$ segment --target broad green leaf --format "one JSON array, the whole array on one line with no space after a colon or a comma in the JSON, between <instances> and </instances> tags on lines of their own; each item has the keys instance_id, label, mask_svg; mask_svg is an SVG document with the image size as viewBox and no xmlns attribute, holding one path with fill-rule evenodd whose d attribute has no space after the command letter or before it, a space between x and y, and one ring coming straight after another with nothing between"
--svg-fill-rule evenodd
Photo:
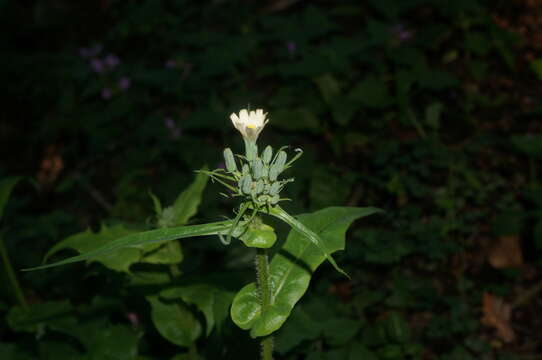
<instances>
[{"instance_id":1,"label":"broad green leaf","mask_svg":"<svg viewBox=\"0 0 542 360\"><path fill-rule=\"evenodd\" d=\"M140 262L148 263L153 264L163 264L168 265L181 263L183 259L183 255L181 247L178 241L172 241L164 244L158 244L158 246L154 246L157 244L152 244L146 246L146 252L144 256L140 259Z\"/></svg>"},{"instance_id":2,"label":"broad green leaf","mask_svg":"<svg viewBox=\"0 0 542 360\"><path fill-rule=\"evenodd\" d=\"M321 335L323 324L312 316L301 307L297 306L292 312L290 317L278 334L276 338L275 350L281 354L285 354L304 341L316 339Z\"/></svg>"},{"instance_id":3,"label":"broad green leaf","mask_svg":"<svg viewBox=\"0 0 542 360\"><path fill-rule=\"evenodd\" d=\"M200 336L202 331L200 323L186 306L178 300L173 300L165 301L157 296L148 296L147 299L151 305L151 317L159 333L169 341L177 345L188 347Z\"/></svg>"},{"instance_id":4,"label":"broad green leaf","mask_svg":"<svg viewBox=\"0 0 542 360\"><path fill-rule=\"evenodd\" d=\"M73 316L73 306L67 301L63 301L61 302L50 302L33 304L27 308L23 308L22 306L15 306L11 308L6 317L6 320L11 329L15 331L36 332L43 329L45 326L60 327L72 326L76 320Z\"/></svg>"},{"instance_id":5,"label":"broad green leaf","mask_svg":"<svg viewBox=\"0 0 542 360\"><path fill-rule=\"evenodd\" d=\"M138 352L138 342L139 336L134 330L127 326L121 325L114 325L100 321L90 321L85 322L81 322L73 331L72 335L76 337L83 345L87 353L86 359L95 360L107 359L130 360L136 360Z\"/></svg>"},{"instance_id":6,"label":"broad green leaf","mask_svg":"<svg viewBox=\"0 0 542 360\"><path fill-rule=\"evenodd\" d=\"M9 177L0 181L0 219L2 218L5 206L13 189L13 188L17 183L19 181L23 178L20 177Z\"/></svg>"},{"instance_id":7,"label":"broad green leaf","mask_svg":"<svg viewBox=\"0 0 542 360\"><path fill-rule=\"evenodd\" d=\"M138 248L143 245L155 243L161 243L176 239L209 235L215 235L219 233L227 233L232 225L232 220L217 222L198 225L184 226L160 229L130 234L109 242L100 247L86 253L53 263L28 269L23 270L26 271L44 269L76 262L94 259L106 254L113 256L111 253L120 249L129 248ZM233 231L236 237L240 235L239 231Z\"/></svg>"},{"instance_id":8,"label":"broad green leaf","mask_svg":"<svg viewBox=\"0 0 542 360\"><path fill-rule=\"evenodd\" d=\"M362 104L368 107L375 108L382 108L388 106L393 102L393 98L384 79L371 75L356 85L347 96L348 99Z\"/></svg>"},{"instance_id":9,"label":"broad green leaf","mask_svg":"<svg viewBox=\"0 0 542 360\"><path fill-rule=\"evenodd\" d=\"M159 221L159 227L173 227L183 225L185 225L191 217L195 215L199 206L203 192L207 184L209 178L204 172L199 172L196 177L195 181L179 195L172 206L163 210L162 215ZM206 167L201 170L207 170L207 167Z\"/></svg>"},{"instance_id":10,"label":"broad green leaf","mask_svg":"<svg viewBox=\"0 0 542 360\"><path fill-rule=\"evenodd\" d=\"M278 205L270 209L270 214L282 220L292 227L292 229L298 232L311 241L315 245L318 247L325 257L333 266L337 271L348 277L349 277L337 264L330 254L330 251L327 249L325 244L318 234L313 231L302 223L290 215L279 206Z\"/></svg>"},{"instance_id":11,"label":"broad green leaf","mask_svg":"<svg viewBox=\"0 0 542 360\"><path fill-rule=\"evenodd\" d=\"M209 336L217 321L221 324L224 319L227 315L227 311L234 295L230 292L226 292L210 285L204 284L198 284L187 286L170 288L165 290L160 293L160 297L168 300L181 299L188 304L194 304L204 315L207 324L206 331L206 335Z\"/></svg>"},{"instance_id":12,"label":"broad green leaf","mask_svg":"<svg viewBox=\"0 0 542 360\"><path fill-rule=\"evenodd\" d=\"M54 254L64 249L73 249L82 254L88 253L107 245L116 239L132 234L135 231L126 229L123 225L117 225L112 227L102 226L100 231L95 233L90 230L73 235L61 241L51 248L44 257L44 262ZM143 247L141 245L139 248L133 247L116 250L114 254L110 253L101 255L87 261L89 263L94 262L98 262L109 268L117 271L129 273L129 267L134 263L138 262L142 256Z\"/></svg>"},{"instance_id":13,"label":"broad green leaf","mask_svg":"<svg viewBox=\"0 0 542 360\"><path fill-rule=\"evenodd\" d=\"M331 74L328 73L315 78L313 80L318 87L323 98L326 103L331 104L341 93L340 85L336 78Z\"/></svg>"},{"instance_id":14,"label":"broad green leaf","mask_svg":"<svg viewBox=\"0 0 542 360\"><path fill-rule=\"evenodd\" d=\"M312 274L325 259L333 252L344 249L346 230L354 220L382 211L376 208L329 207L310 214L300 215L296 221L313 234L313 239L309 239L305 232L299 231L297 227L290 232L282 249L273 257L269 268L272 293L270 306L263 312L260 305L258 289L255 283L251 283L242 288L234 299L231 310L232 319L240 328L250 331L252 337L266 336L279 329L290 314L294 306L307 290Z\"/></svg>"},{"instance_id":15,"label":"broad green leaf","mask_svg":"<svg viewBox=\"0 0 542 360\"><path fill-rule=\"evenodd\" d=\"M333 346L338 346L343 345L350 341L357 334L361 327L361 322L358 320L348 319L350 318L339 317L341 318L336 318L330 319L322 323L323 332L326 339L326 343Z\"/></svg>"}]
</instances>

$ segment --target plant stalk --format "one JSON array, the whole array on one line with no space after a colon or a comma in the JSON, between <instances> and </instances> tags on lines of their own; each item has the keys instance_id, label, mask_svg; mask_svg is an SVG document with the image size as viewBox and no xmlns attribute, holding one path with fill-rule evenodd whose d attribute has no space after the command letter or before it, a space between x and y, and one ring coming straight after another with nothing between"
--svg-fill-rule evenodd
<instances>
[{"instance_id":1,"label":"plant stalk","mask_svg":"<svg viewBox=\"0 0 542 360\"><path fill-rule=\"evenodd\" d=\"M3 241L2 237L0 237L0 255L4 264L5 271L12 286L15 292L15 295L19 303L23 308L27 308L27 303L21 288L14 271L8 256L7 250Z\"/></svg>"},{"instance_id":2,"label":"plant stalk","mask_svg":"<svg viewBox=\"0 0 542 360\"><path fill-rule=\"evenodd\" d=\"M269 269L267 249L257 249L256 260L257 283L259 289L262 313L265 312L271 303L271 290L269 274ZM273 336L270 335L263 338L261 342L262 360L273 360Z\"/></svg>"}]
</instances>

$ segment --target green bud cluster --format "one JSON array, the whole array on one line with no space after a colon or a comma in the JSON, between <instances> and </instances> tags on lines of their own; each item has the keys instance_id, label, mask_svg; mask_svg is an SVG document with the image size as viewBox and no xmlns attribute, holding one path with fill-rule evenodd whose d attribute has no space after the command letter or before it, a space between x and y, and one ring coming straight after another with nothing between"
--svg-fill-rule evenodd
<instances>
[{"instance_id":1,"label":"green bud cluster","mask_svg":"<svg viewBox=\"0 0 542 360\"><path fill-rule=\"evenodd\" d=\"M250 200L258 207L269 205L276 205L280 200L280 193L286 183L293 181L294 179L278 180L279 175L291 165L302 153L301 149L296 149L297 155L287 163L287 153L281 148L274 154L271 146L267 146L259 156L256 148L250 160L245 156L237 155L237 160L230 148L226 148L223 153L225 162L226 171L237 184L235 196L242 196Z\"/></svg>"}]
</instances>

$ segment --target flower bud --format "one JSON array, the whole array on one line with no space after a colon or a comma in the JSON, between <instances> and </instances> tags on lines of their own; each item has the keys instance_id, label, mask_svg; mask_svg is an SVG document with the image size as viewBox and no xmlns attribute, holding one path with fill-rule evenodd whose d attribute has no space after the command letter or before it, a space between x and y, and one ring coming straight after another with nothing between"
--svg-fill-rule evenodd
<instances>
[{"instance_id":1,"label":"flower bud","mask_svg":"<svg viewBox=\"0 0 542 360\"><path fill-rule=\"evenodd\" d=\"M274 164L270 166L269 173L269 180L272 181L276 181L279 173L277 166Z\"/></svg>"},{"instance_id":2,"label":"flower bud","mask_svg":"<svg viewBox=\"0 0 542 360\"><path fill-rule=\"evenodd\" d=\"M253 165L253 175L255 180L257 180L263 177L264 168L263 170L264 165L261 159L259 158L258 158L254 160Z\"/></svg>"},{"instance_id":3,"label":"flower bud","mask_svg":"<svg viewBox=\"0 0 542 360\"><path fill-rule=\"evenodd\" d=\"M252 183L252 179L249 173L245 175L243 175L239 182L239 187L244 194L249 194L251 193Z\"/></svg>"},{"instance_id":4,"label":"flower bud","mask_svg":"<svg viewBox=\"0 0 542 360\"><path fill-rule=\"evenodd\" d=\"M226 148L223 153L225 161L225 165L228 172L233 172L237 171L237 168L233 153L232 152L230 148Z\"/></svg>"},{"instance_id":5,"label":"flower bud","mask_svg":"<svg viewBox=\"0 0 542 360\"><path fill-rule=\"evenodd\" d=\"M266 165L269 164L272 158L273 150L272 152L272 147L268 145L265 149L262 154L262 159L263 161Z\"/></svg>"},{"instance_id":6,"label":"flower bud","mask_svg":"<svg viewBox=\"0 0 542 360\"><path fill-rule=\"evenodd\" d=\"M273 196L278 194L280 190L280 183L278 182L274 182L270 187L269 191L269 195Z\"/></svg>"},{"instance_id":7,"label":"flower bud","mask_svg":"<svg viewBox=\"0 0 542 360\"><path fill-rule=\"evenodd\" d=\"M255 189L256 194L261 194L263 192L264 188L264 182L262 180L258 180L256 184Z\"/></svg>"},{"instance_id":8,"label":"flower bud","mask_svg":"<svg viewBox=\"0 0 542 360\"><path fill-rule=\"evenodd\" d=\"M284 169L284 165L286 164L287 156L286 152L282 151L281 150L278 154L276 159L274 163L278 168L279 169L279 173L283 171Z\"/></svg>"},{"instance_id":9,"label":"flower bud","mask_svg":"<svg viewBox=\"0 0 542 360\"><path fill-rule=\"evenodd\" d=\"M245 175L249 174L250 173L250 169L248 165L249 164L243 164L242 169L242 174Z\"/></svg>"}]
</instances>

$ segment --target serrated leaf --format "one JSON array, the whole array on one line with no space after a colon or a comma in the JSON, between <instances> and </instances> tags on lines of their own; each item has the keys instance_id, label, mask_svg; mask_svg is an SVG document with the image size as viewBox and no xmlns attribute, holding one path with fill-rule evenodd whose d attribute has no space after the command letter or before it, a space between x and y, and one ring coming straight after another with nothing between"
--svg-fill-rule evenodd
<instances>
[{"instance_id":1,"label":"serrated leaf","mask_svg":"<svg viewBox=\"0 0 542 360\"><path fill-rule=\"evenodd\" d=\"M118 238L90 251L77 256L71 257L54 263L23 270L28 271L44 269L76 262L95 259L103 255L111 253L120 249L129 248L137 248L143 245L157 243L161 243L176 239L209 235L215 235L219 233L226 233L232 225L232 220L217 222L205 224L159 229L131 234ZM234 236L240 236L237 232Z\"/></svg>"},{"instance_id":2,"label":"serrated leaf","mask_svg":"<svg viewBox=\"0 0 542 360\"><path fill-rule=\"evenodd\" d=\"M157 296L148 296L147 299L151 305L151 317L159 333L169 341L177 345L188 347L200 336L202 331L200 323L186 306L178 300L174 300L166 302Z\"/></svg>"},{"instance_id":3,"label":"serrated leaf","mask_svg":"<svg viewBox=\"0 0 542 360\"><path fill-rule=\"evenodd\" d=\"M5 206L9 198L14 186L23 178L20 177L10 177L6 178L1 180L3 181L0 181L0 220L3 216L3 214Z\"/></svg>"},{"instance_id":4,"label":"serrated leaf","mask_svg":"<svg viewBox=\"0 0 542 360\"><path fill-rule=\"evenodd\" d=\"M231 310L231 315L234 322L243 329L250 330L252 337L266 336L280 328L287 318L295 305L307 290L312 274L326 258L326 253L322 252L323 247L328 254L344 249L345 233L350 224L355 220L382 211L375 208L331 207L313 213L298 216L298 222L302 224L304 228L311 229L321 246L317 245L304 234L296 230L291 230L282 248L272 259L269 268L272 293L270 306L262 313L257 286L254 282L247 285L235 296Z\"/></svg>"},{"instance_id":5,"label":"serrated leaf","mask_svg":"<svg viewBox=\"0 0 542 360\"><path fill-rule=\"evenodd\" d=\"M181 298L186 304L194 304L204 315L207 325L206 330L206 334L208 337L217 322L222 323L227 314L227 310L233 298L233 294L219 289L213 286L205 284L199 284L187 286L170 288L165 290L160 293L160 297L170 300ZM222 306L226 304L226 308Z\"/></svg>"}]
</instances>

